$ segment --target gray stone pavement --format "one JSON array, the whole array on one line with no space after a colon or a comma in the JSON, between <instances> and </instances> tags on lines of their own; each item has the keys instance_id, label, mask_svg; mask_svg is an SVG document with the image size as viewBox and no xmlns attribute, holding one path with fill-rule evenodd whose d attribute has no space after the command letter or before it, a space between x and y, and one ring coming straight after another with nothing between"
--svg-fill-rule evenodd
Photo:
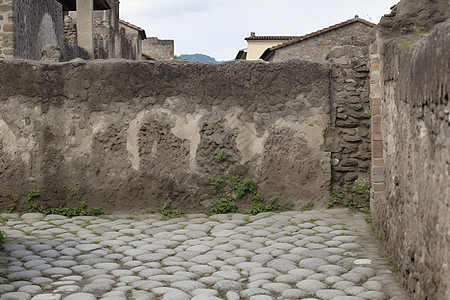
<instances>
[{"instance_id":1,"label":"gray stone pavement","mask_svg":"<svg viewBox=\"0 0 450 300\"><path fill-rule=\"evenodd\" d=\"M0 229L8 234L7 242L0 254L0 299L66 300L171 299L175 300L192 299L248 299L263 300L267 299L374 300L407 300L406 296L389 269L386 258L380 256L370 228L364 221L364 215L359 213L349 214L346 209L331 209L322 211L264 213L254 216L234 214L207 216L203 214L187 215L183 217L164 221L159 215L145 215L137 217L111 216L66 218L58 215L26 214L3 214Z\"/></svg>"}]
</instances>

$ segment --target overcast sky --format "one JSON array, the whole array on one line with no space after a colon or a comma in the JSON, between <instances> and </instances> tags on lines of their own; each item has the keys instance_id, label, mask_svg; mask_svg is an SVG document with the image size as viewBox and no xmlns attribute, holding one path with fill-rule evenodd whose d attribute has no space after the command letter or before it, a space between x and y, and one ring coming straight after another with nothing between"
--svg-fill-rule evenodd
<instances>
[{"instance_id":1,"label":"overcast sky","mask_svg":"<svg viewBox=\"0 0 450 300\"><path fill-rule=\"evenodd\" d=\"M148 37L155 36L161 39L175 39L175 55L202 53L212 56L219 60L233 60L239 50L248 47L244 39L253 31L258 35L304 35L352 18L356 15L377 24L383 15L390 12L390 7L396 4L399 0L120 0L120 18L144 29Z\"/></svg>"}]
</instances>

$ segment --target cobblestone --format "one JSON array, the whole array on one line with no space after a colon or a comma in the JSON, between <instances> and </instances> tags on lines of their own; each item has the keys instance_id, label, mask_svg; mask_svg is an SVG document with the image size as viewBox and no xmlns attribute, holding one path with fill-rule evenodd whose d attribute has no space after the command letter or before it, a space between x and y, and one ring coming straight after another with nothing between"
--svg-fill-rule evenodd
<instances>
[{"instance_id":1,"label":"cobblestone","mask_svg":"<svg viewBox=\"0 0 450 300\"><path fill-rule=\"evenodd\" d=\"M7 299L55 300L124 299L311 299L321 300L408 299L379 255L369 227L364 221L364 215L358 213L350 215L343 208L322 211L267 213L249 217L241 214L208 216L202 214L188 215L173 220L161 220L159 215L148 215L129 218L118 218L110 216L68 218L54 215L44 216L40 214L2 214L7 221L0 224L0 229L9 236L0 255L0 300Z\"/></svg>"}]
</instances>

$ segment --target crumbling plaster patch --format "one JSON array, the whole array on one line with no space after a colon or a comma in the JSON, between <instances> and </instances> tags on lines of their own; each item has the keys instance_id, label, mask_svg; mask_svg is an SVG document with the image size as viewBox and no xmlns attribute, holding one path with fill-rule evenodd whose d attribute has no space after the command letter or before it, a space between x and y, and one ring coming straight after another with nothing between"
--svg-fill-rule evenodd
<instances>
[{"instance_id":1,"label":"crumbling plaster patch","mask_svg":"<svg viewBox=\"0 0 450 300\"><path fill-rule=\"evenodd\" d=\"M182 117L178 117L176 121L175 127L172 128L171 131L175 136L183 140L188 140L190 144L190 152L189 163L191 172L194 172L196 168L196 155L201 138L200 135L199 122L203 115L201 112L197 114L187 114Z\"/></svg>"}]
</instances>

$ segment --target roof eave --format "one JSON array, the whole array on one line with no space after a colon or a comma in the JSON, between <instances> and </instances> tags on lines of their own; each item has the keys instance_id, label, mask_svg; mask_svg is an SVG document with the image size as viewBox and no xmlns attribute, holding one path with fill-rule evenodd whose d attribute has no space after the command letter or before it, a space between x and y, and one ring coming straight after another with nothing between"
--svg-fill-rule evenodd
<instances>
[{"instance_id":1,"label":"roof eave","mask_svg":"<svg viewBox=\"0 0 450 300\"><path fill-rule=\"evenodd\" d=\"M273 52L271 48L267 48L260 57L259 59L266 61L269 61L272 56L274 55L274 50Z\"/></svg>"}]
</instances>

